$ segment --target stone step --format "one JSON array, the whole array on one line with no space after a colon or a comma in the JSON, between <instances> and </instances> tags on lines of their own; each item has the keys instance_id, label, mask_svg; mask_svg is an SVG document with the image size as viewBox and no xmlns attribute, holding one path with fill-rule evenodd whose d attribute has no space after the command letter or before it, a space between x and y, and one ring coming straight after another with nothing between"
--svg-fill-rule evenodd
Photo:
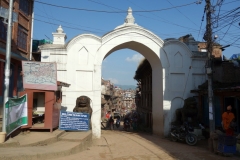
<instances>
[{"instance_id":1,"label":"stone step","mask_svg":"<svg viewBox=\"0 0 240 160\"><path fill-rule=\"evenodd\" d=\"M16 136L12 138L7 139L7 141L3 143L0 143L0 148L13 147L18 147L35 146L43 146L51 144L57 142L59 137L63 134L65 133L65 131L57 130L55 130L55 131L51 133L52 132L22 132L20 133Z\"/></svg>"},{"instance_id":2,"label":"stone step","mask_svg":"<svg viewBox=\"0 0 240 160\"><path fill-rule=\"evenodd\" d=\"M84 140L91 138L88 136L91 136L91 131L85 131L87 132L83 131L78 131L80 132L75 131L71 132L72 131L69 131L64 133L59 137L59 141L64 141L77 142L86 141Z\"/></svg>"},{"instance_id":3,"label":"stone step","mask_svg":"<svg viewBox=\"0 0 240 160\"><path fill-rule=\"evenodd\" d=\"M69 155L72 153L76 153L78 152L80 148L80 144L76 142L65 142L61 141L46 146L26 147L21 147L5 148L1 148L0 151L0 159L3 160L25 160L29 159L34 160L42 159L59 157Z\"/></svg>"},{"instance_id":4,"label":"stone step","mask_svg":"<svg viewBox=\"0 0 240 160\"><path fill-rule=\"evenodd\" d=\"M90 133L89 132L87 136L85 133L85 137L80 135L82 134L80 133L77 134L79 135L75 134L73 136L74 138L80 141L70 141L66 140L60 141L55 142L48 145L38 146L17 147L5 148L0 148L0 159L3 160L38 160L54 158L62 157L77 153L87 149L87 148L91 146L92 142L92 134ZM69 139L71 136L70 134L66 134L68 135L64 135L65 139ZM81 140L74 136L82 137L82 140Z\"/></svg>"}]
</instances>

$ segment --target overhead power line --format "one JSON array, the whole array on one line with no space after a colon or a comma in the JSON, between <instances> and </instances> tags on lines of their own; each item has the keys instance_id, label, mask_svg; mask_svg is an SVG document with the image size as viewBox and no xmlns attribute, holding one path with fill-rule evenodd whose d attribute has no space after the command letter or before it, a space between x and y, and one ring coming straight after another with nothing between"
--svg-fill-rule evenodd
<instances>
[{"instance_id":1,"label":"overhead power line","mask_svg":"<svg viewBox=\"0 0 240 160\"><path fill-rule=\"evenodd\" d=\"M63 27L71 29L79 30L87 32L93 32L93 31L84 29L75 27L73 27L62 25L62 27ZM49 22L41 20L35 18L34 20L38 21L49 24L56 25L60 25L58 24ZM95 33L104 33L102 32L94 31Z\"/></svg>"},{"instance_id":2,"label":"overhead power line","mask_svg":"<svg viewBox=\"0 0 240 160\"><path fill-rule=\"evenodd\" d=\"M200 28L198 34L197 41L199 37L199 36L202 26L202 24L204 20L204 16L206 11L206 7L204 7L204 10L201 22Z\"/></svg>"},{"instance_id":3,"label":"overhead power line","mask_svg":"<svg viewBox=\"0 0 240 160\"><path fill-rule=\"evenodd\" d=\"M96 10L81 8L70 7L57 5L43 2L35 0L35 2L46 5L60 8L75 10L86 11L91 12L95 12L110 13L124 13L127 11L112 11L100 10ZM197 2L193 2L191 3L190 3L182 5L172 7L168 8L161 9L151 10L143 10L133 11L136 12L159 12L161 11L173 9L187 6L194 4L198 3Z\"/></svg>"},{"instance_id":4,"label":"overhead power line","mask_svg":"<svg viewBox=\"0 0 240 160\"><path fill-rule=\"evenodd\" d=\"M83 32L92 33L104 34L108 31L101 30L99 29L95 29L95 31L93 30L83 29L85 28L74 27L67 25L61 25L62 27L71 29L76 30L85 31ZM34 20L44 23L52 25L60 26L58 25L60 24L49 22L35 18L34 19ZM189 31L185 32L183 32L171 33L174 35L178 34L182 34L189 33ZM164 35L170 37L168 36L172 36L170 35L161 33L161 35ZM198 32L198 30L194 31L192 29L192 32ZM61 21L59 22L63 22L67 23L65 21ZM93 29L89 27L88 27L86 28ZM60 20L54 19L55 20L59 21ZM159 36L160 35L156 34L157 35ZM99 31L96 31L97 30Z\"/></svg>"},{"instance_id":5,"label":"overhead power line","mask_svg":"<svg viewBox=\"0 0 240 160\"><path fill-rule=\"evenodd\" d=\"M48 17L37 14L34 14L37 16L50 19L60 22L67 24L69 25L67 26L74 25L79 27L83 27L96 30L100 32L107 32L107 31L100 29L92 27L80 25L78 24L65 21L60 20L55 18ZM41 21L43 21L42 19ZM56 23L55 25L57 25Z\"/></svg>"},{"instance_id":6,"label":"overhead power line","mask_svg":"<svg viewBox=\"0 0 240 160\"><path fill-rule=\"evenodd\" d=\"M195 25L197 26L198 25L189 18L185 15L179 10L176 8L175 9L186 18ZM168 0L167 0L169 4L171 4L174 8L174 5Z\"/></svg>"}]
</instances>

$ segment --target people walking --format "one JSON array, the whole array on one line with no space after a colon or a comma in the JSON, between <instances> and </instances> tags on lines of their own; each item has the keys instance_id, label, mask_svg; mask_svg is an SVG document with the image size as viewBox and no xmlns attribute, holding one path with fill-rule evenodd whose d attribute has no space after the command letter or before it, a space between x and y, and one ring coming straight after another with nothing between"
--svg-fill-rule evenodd
<instances>
[{"instance_id":1,"label":"people walking","mask_svg":"<svg viewBox=\"0 0 240 160\"><path fill-rule=\"evenodd\" d=\"M109 121L110 129L113 130L114 128L114 120L112 116L110 116Z\"/></svg>"}]
</instances>

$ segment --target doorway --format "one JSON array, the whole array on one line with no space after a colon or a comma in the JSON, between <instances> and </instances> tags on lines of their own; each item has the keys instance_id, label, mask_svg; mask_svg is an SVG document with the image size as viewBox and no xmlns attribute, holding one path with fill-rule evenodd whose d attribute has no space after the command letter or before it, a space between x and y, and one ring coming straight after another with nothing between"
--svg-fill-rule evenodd
<instances>
[{"instance_id":1,"label":"doorway","mask_svg":"<svg viewBox=\"0 0 240 160\"><path fill-rule=\"evenodd\" d=\"M239 108L240 104L240 98L238 97L225 97L224 102L224 107L223 112L226 111L226 107L229 105L233 106L232 107L232 111L235 117L235 120L237 124L237 129L236 127L235 132L240 133L240 106Z\"/></svg>"}]
</instances>

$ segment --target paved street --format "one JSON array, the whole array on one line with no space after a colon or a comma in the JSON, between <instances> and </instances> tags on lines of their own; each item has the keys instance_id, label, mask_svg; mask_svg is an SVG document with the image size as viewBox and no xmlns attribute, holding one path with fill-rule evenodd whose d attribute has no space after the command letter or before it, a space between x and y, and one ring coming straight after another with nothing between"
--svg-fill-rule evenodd
<instances>
[{"instance_id":1,"label":"paved street","mask_svg":"<svg viewBox=\"0 0 240 160\"><path fill-rule=\"evenodd\" d=\"M235 156L233 157L225 157L220 155L216 155L211 153L207 150L207 145L206 140L200 141L197 146L188 146L187 144L178 142L173 142L167 139L159 138L159 137L147 134L142 134L130 132L126 132L121 130L114 131L108 130L102 130L102 135L101 139L95 142L95 144L90 147L86 150L79 153L64 157L60 158L52 159L50 160L75 160L80 158L86 160L98 160L102 159L109 160L157 160L161 159L168 160L224 160L228 159L235 160L240 159L240 157Z\"/></svg>"}]
</instances>

